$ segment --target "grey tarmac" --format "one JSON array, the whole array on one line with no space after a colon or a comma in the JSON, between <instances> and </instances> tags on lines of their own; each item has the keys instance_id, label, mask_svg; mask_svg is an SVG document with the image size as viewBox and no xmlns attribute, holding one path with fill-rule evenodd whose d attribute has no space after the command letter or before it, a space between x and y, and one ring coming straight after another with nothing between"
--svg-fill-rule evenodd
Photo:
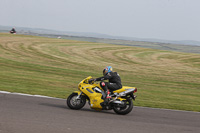
<instances>
[{"instance_id":1,"label":"grey tarmac","mask_svg":"<svg viewBox=\"0 0 200 133\"><path fill-rule=\"evenodd\" d=\"M157 109L137 107L134 107L132 112L127 115L118 115L113 112L115 111L96 111L89 108L88 103L84 108L80 110L73 110L69 109L66 105L66 101L61 99L55 99L38 97L34 97L19 95L12 94L0 93L0 133L112 133L167 133L200 133L200 113L182 111L178 111Z\"/></svg>"}]
</instances>

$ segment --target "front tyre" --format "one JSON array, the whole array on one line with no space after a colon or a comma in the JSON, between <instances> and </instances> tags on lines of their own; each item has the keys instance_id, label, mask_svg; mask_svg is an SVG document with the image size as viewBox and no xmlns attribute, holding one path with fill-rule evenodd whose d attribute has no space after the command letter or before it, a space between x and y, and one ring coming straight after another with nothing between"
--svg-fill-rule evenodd
<instances>
[{"instance_id":1,"label":"front tyre","mask_svg":"<svg viewBox=\"0 0 200 133\"><path fill-rule=\"evenodd\" d=\"M117 106L117 105L113 107L113 109L115 112L116 113L121 115L125 115L131 112L133 108L133 102L131 98L126 98L125 102L124 100L124 105L123 106L119 105L121 106Z\"/></svg>"},{"instance_id":2,"label":"front tyre","mask_svg":"<svg viewBox=\"0 0 200 133\"><path fill-rule=\"evenodd\" d=\"M77 99L78 94L76 93L72 93L67 99L67 101L66 101L69 108L77 110L81 109L85 104L86 102L86 98L85 97L81 95L79 99Z\"/></svg>"}]
</instances>

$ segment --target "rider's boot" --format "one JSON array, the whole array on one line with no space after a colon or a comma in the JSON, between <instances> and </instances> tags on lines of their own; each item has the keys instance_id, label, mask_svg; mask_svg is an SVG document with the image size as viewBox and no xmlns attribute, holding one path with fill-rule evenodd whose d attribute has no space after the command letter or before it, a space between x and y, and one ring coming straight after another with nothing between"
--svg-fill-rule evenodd
<instances>
[{"instance_id":1,"label":"rider's boot","mask_svg":"<svg viewBox=\"0 0 200 133\"><path fill-rule=\"evenodd\" d=\"M110 95L110 91L107 89L106 93L105 91L106 97L104 97L104 103L102 104L107 105L108 105L109 101L112 97Z\"/></svg>"},{"instance_id":2,"label":"rider's boot","mask_svg":"<svg viewBox=\"0 0 200 133\"><path fill-rule=\"evenodd\" d=\"M107 93L107 97L105 98L110 99L111 98L110 93L110 91L108 89L106 95Z\"/></svg>"}]
</instances>

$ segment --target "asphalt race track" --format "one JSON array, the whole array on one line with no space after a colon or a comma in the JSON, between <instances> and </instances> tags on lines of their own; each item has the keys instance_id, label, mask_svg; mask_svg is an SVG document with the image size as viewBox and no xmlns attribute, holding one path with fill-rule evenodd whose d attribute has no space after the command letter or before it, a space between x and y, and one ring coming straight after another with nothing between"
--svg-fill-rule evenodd
<instances>
[{"instance_id":1,"label":"asphalt race track","mask_svg":"<svg viewBox=\"0 0 200 133\"><path fill-rule=\"evenodd\" d=\"M26 96L11 94L0 93L0 133L135 133L200 133L200 113L181 111L164 110L138 107L134 107L133 111L129 114L124 116L115 114L114 111L97 111L90 109L88 105L80 110L73 110L69 109L66 105L66 101L61 99L55 99L36 97Z\"/></svg>"}]
</instances>

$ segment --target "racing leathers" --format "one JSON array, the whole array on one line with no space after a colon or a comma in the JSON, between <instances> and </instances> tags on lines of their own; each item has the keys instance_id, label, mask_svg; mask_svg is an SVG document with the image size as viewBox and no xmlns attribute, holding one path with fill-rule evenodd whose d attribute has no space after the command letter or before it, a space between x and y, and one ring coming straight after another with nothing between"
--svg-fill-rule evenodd
<instances>
[{"instance_id":1,"label":"racing leathers","mask_svg":"<svg viewBox=\"0 0 200 133\"><path fill-rule=\"evenodd\" d=\"M116 72L110 72L106 74L102 77L96 78L95 81L98 81L109 80L109 82L101 82L100 84L101 86L104 90L106 92L108 88L111 92L112 91L117 90L121 88L122 88L121 79L118 73Z\"/></svg>"}]
</instances>

